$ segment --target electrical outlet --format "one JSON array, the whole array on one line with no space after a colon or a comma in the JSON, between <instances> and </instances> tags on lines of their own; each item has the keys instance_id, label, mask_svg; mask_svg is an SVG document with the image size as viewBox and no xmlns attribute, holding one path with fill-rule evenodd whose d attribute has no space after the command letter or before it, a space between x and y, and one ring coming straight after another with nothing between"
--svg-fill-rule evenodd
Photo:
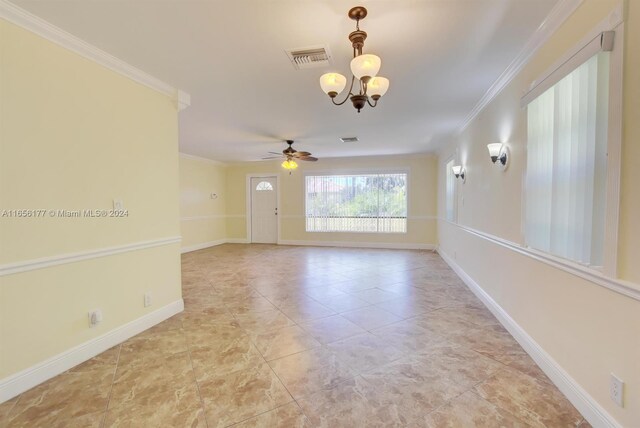
<instances>
[{"instance_id":1,"label":"electrical outlet","mask_svg":"<svg viewBox=\"0 0 640 428\"><path fill-rule=\"evenodd\" d=\"M119 199L114 199L113 202L113 210L116 211L123 211L124 209L123 201Z\"/></svg>"},{"instance_id":2,"label":"electrical outlet","mask_svg":"<svg viewBox=\"0 0 640 428\"><path fill-rule=\"evenodd\" d=\"M152 297L150 292L148 292L144 294L144 307L148 307L152 305Z\"/></svg>"},{"instance_id":3,"label":"electrical outlet","mask_svg":"<svg viewBox=\"0 0 640 428\"><path fill-rule=\"evenodd\" d=\"M89 323L89 327L92 328L99 324L103 319L102 313L100 309L96 309L88 312Z\"/></svg>"},{"instance_id":4,"label":"electrical outlet","mask_svg":"<svg viewBox=\"0 0 640 428\"><path fill-rule=\"evenodd\" d=\"M611 372L610 385L610 396L611 400L619 406L624 408L623 404L624 386L624 382Z\"/></svg>"}]
</instances>

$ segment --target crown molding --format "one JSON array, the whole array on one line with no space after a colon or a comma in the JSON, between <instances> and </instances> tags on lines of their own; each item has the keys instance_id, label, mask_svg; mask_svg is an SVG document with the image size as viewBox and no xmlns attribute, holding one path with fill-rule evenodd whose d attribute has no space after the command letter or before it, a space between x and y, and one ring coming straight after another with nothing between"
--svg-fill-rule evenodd
<instances>
[{"instance_id":1,"label":"crown molding","mask_svg":"<svg viewBox=\"0 0 640 428\"><path fill-rule=\"evenodd\" d=\"M81 56L99 64L136 82L170 97L175 103L179 111L190 105L190 95L131 65L100 49L46 21L6 0L0 0L0 18L19 26Z\"/></svg>"},{"instance_id":2,"label":"crown molding","mask_svg":"<svg viewBox=\"0 0 640 428\"><path fill-rule=\"evenodd\" d=\"M215 165L224 167L229 165L226 164L226 163L207 158L202 157L185 153L181 152L179 152L179 156L182 158L197 161L208 163Z\"/></svg>"},{"instance_id":3,"label":"crown molding","mask_svg":"<svg viewBox=\"0 0 640 428\"><path fill-rule=\"evenodd\" d=\"M178 111L181 111L185 109L190 106L191 102L191 98L190 94L180 90L176 90L175 92L174 99Z\"/></svg>"},{"instance_id":4,"label":"crown molding","mask_svg":"<svg viewBox=\"0 0 640 428\"><path fill-rule=\"evenodd\" d=\"M502 91L521 71L533 56L549 39L553 34L573 13L585 0L560 0L554 7L549 14L527 42L523 48L516 57L490 87L479 101L469 113L457 130L456 134L460 135L489 103L495 99Z\"/></svg>"}]
</instances>

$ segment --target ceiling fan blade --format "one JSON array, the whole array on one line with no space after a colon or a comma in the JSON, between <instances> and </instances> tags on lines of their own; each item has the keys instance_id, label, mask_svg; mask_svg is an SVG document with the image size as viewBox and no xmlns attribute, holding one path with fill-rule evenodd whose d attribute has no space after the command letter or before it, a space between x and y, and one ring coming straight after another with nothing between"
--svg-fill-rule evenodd
<instances>
[{"instance_id":1,"label":"ceiling fan blade","mask_svg":"<svg viewBox=\"0 0 640 428\"><path fill-rule=\"evenodd\" d=\"M304 157L311 156L311 154L310 152L302 151L298 151L293 154L293 155L297 157Z\"/></svg>"},{"instance_id":2,"label":"ceiling fan blade","mask_svg":"<svg viewBox=\"0 0 640 428\"><path fill-rule=\"evenodd\" d=\"M281 156L272 156L270 157L265 157L261 158L262 160L277 159L283 157Z\"/></svg>"},{"instance_id":3,"label":"ceiling fan blade","mask_svg":"<svg viewBox=\"0 0 640 428\"><path fill-rule=\"evenodd\" d=\"M270 154L276 155L280 155L283 153L279 152L267 152Z\"/></svg>"},{"instance_id":4,"label":"ceiling fan blade","mask_svg":"<svg viewBox=\"0 0 640 428\"><path fill-rule=\"evenodd\" d=\"M305 156L303 157L298 157L299 160L306 161L311 161L313 162L318 161L318 158L311 156Z\"/></svg>"}]
</instances>

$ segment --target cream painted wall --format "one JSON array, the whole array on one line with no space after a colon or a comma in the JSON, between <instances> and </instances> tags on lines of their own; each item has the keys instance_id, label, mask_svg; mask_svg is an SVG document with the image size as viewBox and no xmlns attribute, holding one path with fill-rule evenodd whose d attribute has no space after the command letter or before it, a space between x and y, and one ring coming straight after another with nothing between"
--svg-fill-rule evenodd
<instances>
[{"instance_id":1,"label":"cream painted wall","mask_svg":"<svg viewBox=\"0 0 640 428\"><path fill-rule=\"evenodd\" d=\"M300 162L300 167L290 175L281 168L278 162L245 163L230 165L227 170L227 229L228 239L247 239L246 216L246 178L248 174L264 174L273 173L280 176L280 240L288 243L335 242L382 243L389 245L393 244L436 245L436 200L437 160L435 156L422 155L396 156L320 159L317 163ZM404 234L338 233L310 233L305 231L304 208L304 175L315 171L322 172L344 173L372 171L377 170L405 170L409 172L408 194L408 232Z\"/></svg>"},{"instance_id":2,"label":"cream painted wall","mask_svg":"<svg viewBox=\"0 0 640 428\"><path fill-rule=\"evenodd\" d=\"M624 109L622 165L621 180L621 207L618 267L620 276L640 285L640 193L637 188L640 181L640 172L638 166L640 159L640 91L640 33L640 2L629 0L627 6L626 45L625 54L624 99L623 109Z\"/></svg>"},{"instance_id":3,"label":"cream painted wall","mask_svg":"<svg viewBox=\"0 0 640 428\"><path fill-rule=\"evenodd\" d=\"M465 271L572 377L608 412L624 427L639 426L640 415L640 302L496 244L462 229L455 224L440 220L438 225L439 245ZM526 110L519 108L520 97L529 84L574 45L619 3L606 0L586 0L498 97L491 102L459 137L450 142L440 153L439 177L444 177L444 163L453 154L466 167L468 175L465 185L458 183L458 224L519 244L523 243L521 214L522 182L525 163L526 125ZM640 179L640 172L636 166L640 163L639 88L640 58L640 2L632 1L627 3L625 63L623 166L619 253L619 276L640 288L640 193L636 189ZM500 141L508 144L512 156L508 170L504 173L490 164L486 144ZM626 400L624 409L617 407L608 397L609 379L611 371L626 382ZM444 186L439 185L440 217L444 217Z\"/></svg>"},{"instance_id":4,"label":"cream painted wall","mask_svg":"<svg viewBox=\"0 0 640 428\"><path fill-rule=\"evenodd\" d=\"M0 268L15 263L149 241L172 239L180 235L178 204L178 143L177 110L171 99L10 23L0 19L0 209L112 209L112 199L121 199L129 213L127 218L0 218ZM179 243L173 243L150 248L28 271L0 276L0 379L4 378L121 326L170 303L181 301ZM87 311L102 308L104 323L89 329ZM143 307L144 291L153 292L153 306Z\"/></svg>"},{"instance_id":5,"label":"cream painted wall","mask_svg":"<svg viewBox=\"0 0 640 428\"><path fill-rule=\"evenodd\" d=\"M216 243L220 243L226 239L226 171L225 166L216 162L181 154L179 163L180 177L180 210L182 242L182 250L187 251ZM210 198L212 193L217 194L217 199Z\"/></svg>"}]
</instances>

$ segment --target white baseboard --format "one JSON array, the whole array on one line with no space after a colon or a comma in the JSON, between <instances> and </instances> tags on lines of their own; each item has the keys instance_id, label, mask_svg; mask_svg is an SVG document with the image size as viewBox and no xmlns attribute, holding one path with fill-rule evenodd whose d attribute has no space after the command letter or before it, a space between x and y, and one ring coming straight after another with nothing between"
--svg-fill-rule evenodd
<instances>
[{"instance_id":1,"label":"white baseboard","mask_svg":"<svg viewBox=\"0 0 640 428\"><path fill-rule=\"evenodd\" d=\"M248 239L244 238L228 238L224 241L227 243L236 244L246 244L250 243Z\"/></svg>"},{"instance_id":2,"label":"white baseboard","mask_svg":"<svg viewBox=\"0 0 640 428\"><path fill-rule=\"evenodd\" d=\"M182 254L204 249L228 243L233 244L247 244L250 242L246 239L242 238L227 238L225 239L221 239L188 246L181 248L181 252Z\"/></svg>"},{"instance_id":3,"label":"white baseboard","mask_svg":"<svg viewBox=\"0 0 640 428\"><path fill-rule=\"evenodd\" d=\"M184 301L180 299L102 335L77 346L22 371L0 380L0 404L55 376L64 372L110 348L144 331L184 310Z\"/></svg>"},{"instance_id":4,"label":"white baseboard","mask_svg":"<svg viewBox=\"0 0 640 428\"><path fill-rule=\"evenodd\" d=\"M317 241L295 240L281 240L276 243L279 245L304 246L342 247L355 248L399 249L431 250L435 250L436 246L432 244L402 243L363 242L335 241ZM207 248L227 243L234 244L247 244L251 242L244 238L227 238L184 247L180 250L182 254Z\"/></svg>"},{"instance_id":5,"label":"white baseboard","mask_svg":"<svg viewBox=\"0 0 640 428\"><path fill-rule=\"evenodd\" d=\"M366 248L389 249L407 249L430 250L434 250L436 246L433 244L403 243L364 242L340 241L318 241L296 240L281 240L277 243L280 245L307 246L339 247L356 248Z\"/></svg>"},{"instance_id":6,"label":"white baseboard","mask_svg":"<svg viewBox=\"0 0 640 428\"><path fill-rule=\"evenodd\" d=\"M187 246L181 248L181 252L182 254L203 249L219 245L224 244L228 242L226 239L218 239L220 240L216 240L193 245Z\"/></svg>"},{"instance_id":7,"label":"white baseboard","mask_svg":"<svg viewBox=\"0 0 640 428\"><path fill-rule=\"evenodd\" d=\"M594 427L610 427L617 428L622 426L591 396L509 315L492 297L447 254L438 247L438 252L445 261L494 315L538 365L558 388L586 419Z\"/></svg>"}]
</instances>

